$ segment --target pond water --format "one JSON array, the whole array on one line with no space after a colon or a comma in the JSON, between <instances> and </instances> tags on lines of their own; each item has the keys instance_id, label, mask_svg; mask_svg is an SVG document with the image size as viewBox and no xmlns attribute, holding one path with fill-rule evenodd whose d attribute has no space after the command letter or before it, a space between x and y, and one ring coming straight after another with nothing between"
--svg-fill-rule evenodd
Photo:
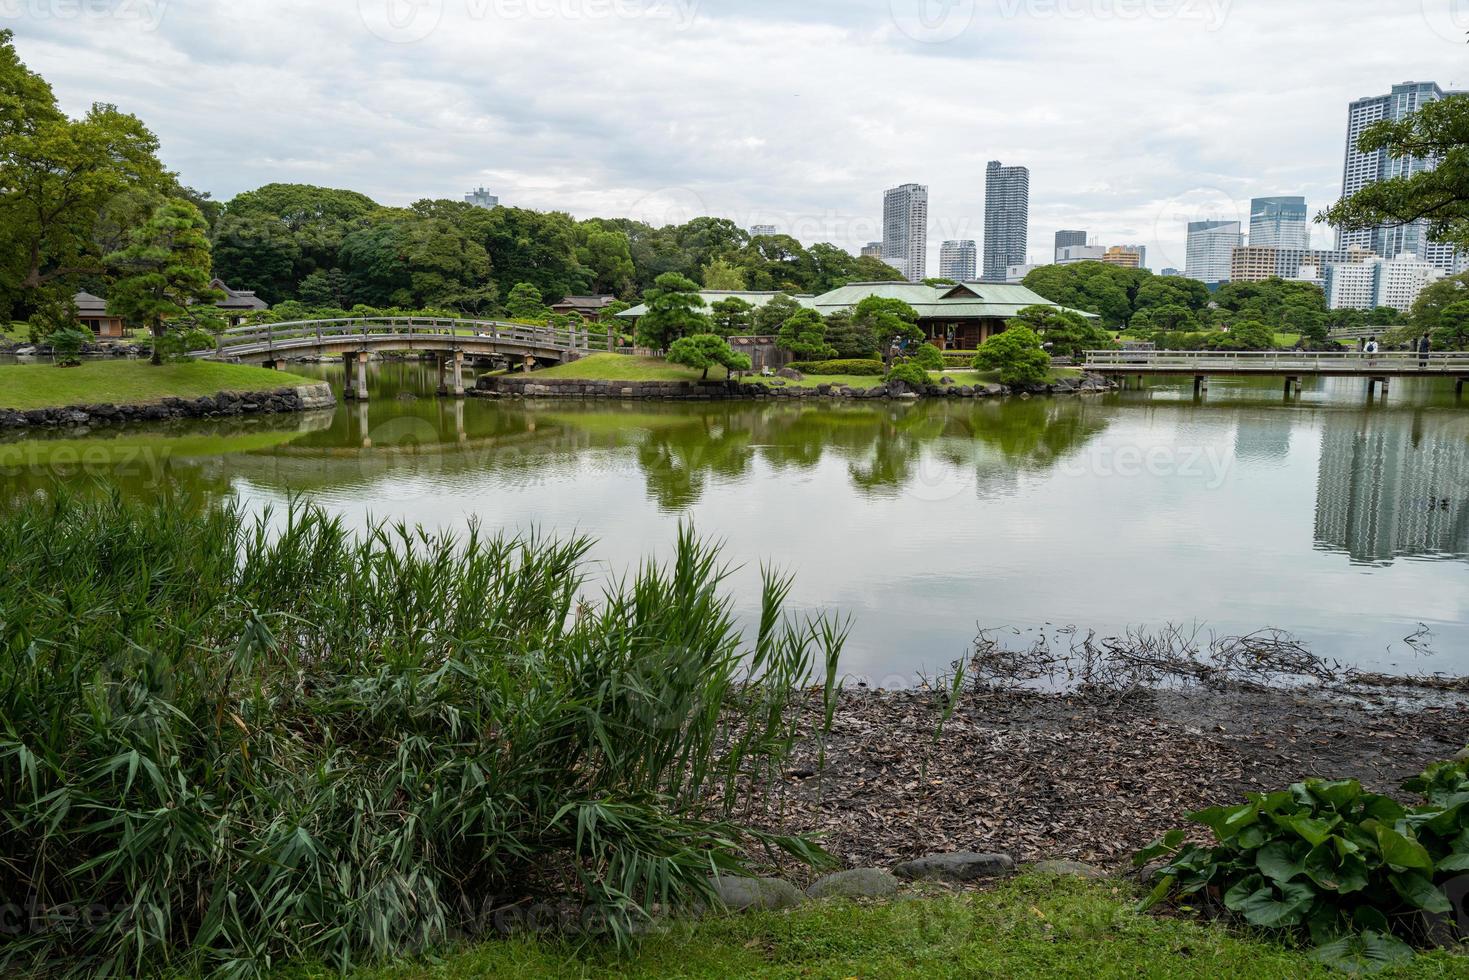
<instances>
[{"instance_id":1,"label":"pond water","mask_svg":"<svg viewBox=\"0 0 1469 980\"><path fill-rule=\"evenodd\" d=\"M458 528L475 519L486 528L586 533L600 541L593 553L612 572L670 551L680 520L724 542L740 613L753 613L761 561L795 572L794 608L849 613L855 620L844 668L880 683L940 672L965 651L979 627L1012 627L1021 632L1073 625L1107 634L1174 624L1226 636L1279 626L1304 640L1319 654L1382 672L1469 673L1469 402L1456 402L1451 383L1396 382L1386 404L1367 405L1363 379L1317 380L1288 402L1277 381L1215 382L1200 404L1186 382L1096 397L967 402L645 403L446 401L432 397L433 375L418 363L375 364L371 401L308 416L57 433L0 442L0 486L7 494L62 481L99 480L146 494L165 483L207 496L234 494L250 508L281 507L297 492L359 525L378 518ZM336 367L298 367L297 372L341 382Z\"/></svg>"}]
</instances>

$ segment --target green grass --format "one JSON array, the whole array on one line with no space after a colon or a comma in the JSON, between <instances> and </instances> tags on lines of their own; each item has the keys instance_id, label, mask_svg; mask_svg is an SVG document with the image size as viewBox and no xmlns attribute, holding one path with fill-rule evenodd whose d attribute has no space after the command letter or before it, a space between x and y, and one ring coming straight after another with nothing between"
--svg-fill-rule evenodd
<instances>
[{"instance_id":1,"label":"green grass","mask_svg":"<svg viewBox=\"0 0 1469 980\"><path fill-rule=\"evenodd\" d=\"M74 368L58 368L49 364L0 365L0 408L27 409L89 404L136 404L157 401L169 396L195 398L225 391L238 392L267 391L297 384L307 384L307 380L291 373L241 365L196 361L155 366L140 360L88 361Z\"/></svg>"},{"instance_id":2,"label":"green grass","mask_svg":"<svg viewBox=\"0 0 1469 980\"><path fill-rule=\"evenodd\" d=\"M700 371L668 363L661 358L641 357L617 354L603 353L588 356L573 362L533 372L530 377L536 379L600 380L638 382L647 381L698 381L701 375ZM723 380L724 369L714 368L709 371L710 380Z\"/></svg>"},{"instance_id":3,"label":"green grass","mask_svg":"<svg viewBox=\"0 0 1469 980\"><path fill-rule=\"evenodd\" d=\"M1304 952L1199 922L1136 913L1137 894L1123 882L1086 882L1028 874L983 893L895 901L882 904L812 903L792 912L725 917L675 926L644 941L632 954L621 956L604 946L581 951L558 941L515 938L491 942L428 964L404 964L357 973L364 980L455 980L482 977L772 978L933 977L1050 978L1054 977L1133 978L1337 978L1342 976L1312 962ZM1421 956L1410 965L1377 975L1386 978L1462 978L1469 963L1463 957L1440 952ZM294 980L329 976L325 970L295 969L284 974Z\"/></svg>"}]
</instances>

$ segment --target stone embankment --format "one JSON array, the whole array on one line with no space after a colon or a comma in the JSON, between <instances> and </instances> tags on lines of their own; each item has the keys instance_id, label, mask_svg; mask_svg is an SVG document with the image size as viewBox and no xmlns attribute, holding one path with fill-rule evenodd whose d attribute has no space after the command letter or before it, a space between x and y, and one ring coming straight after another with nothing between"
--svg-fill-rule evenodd
<instances>
[{"instance_id":1,"label":"stone embankment","mask_svg":"<svg viewBox=\"0 0 1469 980\"><path fill-rule=\"evenodd\" d=\"M753 384L736 381L617 381L562 379L538 379L533 375L498 375L481 377L470 394L478 397L709 401L713 400L843 398L848 399L985 398L1026 394L1082 394L1109 390L1113 385L1101 376L1093 375L1058 380L1054 383L1017 389L998 384L968 385L932 385L919 389L898 381L861 389L839 384L793 385L780 378Z\"/></svg>"},{"instance_id":2,"label":"stone embankment","mask_svg":"<svg viewBox=\"0 0 1469 980\"><path fill-rule=\"evenodd\" d=\"M328 383L318 383L269 391L242 393L227 392L191 399L167 397L155 402L136 404L89 404L24 410L0 408L0 430L33 427L50 428L115 423L293 413L334 407L336 400Z\"/></svg>"}]
</instances>

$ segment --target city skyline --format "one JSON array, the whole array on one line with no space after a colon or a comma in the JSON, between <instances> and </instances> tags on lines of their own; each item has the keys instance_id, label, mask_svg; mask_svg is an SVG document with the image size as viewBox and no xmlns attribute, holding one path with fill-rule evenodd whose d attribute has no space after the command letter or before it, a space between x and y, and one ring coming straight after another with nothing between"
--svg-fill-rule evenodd
<instances>
[{"instance_id":1,"label":"city skyline","mask_svg":"<svg viewBox=\"0 0 1469 980\"><path fill-rule=\"evenodd\" d=\"M1313 216L1340 196L1346 105L1413 78L1464 88L1463 35L1447 21L1362 5L1338 23L1323 24L1317 7L1289 0L1263 8L1232 4L1217 24L1175 17L1112 18L1011 15L971 4L972 21L922 31L887 0L807 10L757 0L733 10L674 3L639 16L472 17L486 6L435 1L433 20L383 24L379 0L327 9L260 0L247 11L226 5L142 4L156 19L86 14L30 18L16 24L19 53L52 81L64 108L75 116L100 99L142 116L161 138L163 160L186 182L221 200L270 182L304 182L360 191L385 204L404 206L426 197L461 199L465 187L485 186L520 207L670 223L700 214L730 217L742 227L773 222L803 242L829 241L854 253L881 233L873 192L913 178L929 185L933 204L929 265L935 268L939 241L982 238L984 160L1023 160L1035 186L1029 224L1035 260L1057 230L1084 227L1099 241L1145 243L1151 268L1184 267L1187 222L1212 218L1247 221L1252 198L1284 193L1306 196ZM648 51L637 75L604 82L593 65L610 44ZM1121 62L1134 68L1127 79L1105 73L1083 89L1052 71L1058 57L1079 72ZM1004 83L1026 92L1025 107L978 104L958 94ZM1375 44L1347 62L1331 55L1335 31L1370 32ZM1121 117L1110 109L1141 87L1169 93L1148 113ZM1226 92L1194 68L1203 52L1240 70ZM846 147L839 163L813 133L841 119ZM779 79L759 69L775 57L806 66ZM725 99L730 74L743 78L747 91L737 108ZM188 86L157 86L148 68L160 64ZM1313 224L1313 248L1331 247L1335 236ZM855 89L817 85L826 75L851 79Z\"/></svg>"}]
</instances>

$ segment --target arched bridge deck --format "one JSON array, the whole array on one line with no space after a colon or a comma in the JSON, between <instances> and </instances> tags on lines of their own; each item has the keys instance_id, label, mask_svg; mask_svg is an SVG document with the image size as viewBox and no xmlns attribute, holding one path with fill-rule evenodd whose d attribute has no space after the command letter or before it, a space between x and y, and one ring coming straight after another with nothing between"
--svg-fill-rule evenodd
<instances>
[{"instance_id":1,"label":"arched bridge deck","mask_svg":"<svg viewBox=\"0 0 1469 980\"><path fill-rule=\"evenodd\" d=\"M1406 352L1361 353L1350 352L1240 351L1087 351L1082 366L1087 371L1124 378L1135 376L1140 380L1148 376L1192 376L1196 394L1207 389L1207 378L1214 376L1283 376L1287 393L1299 389L1302 377L1360 377L1369 380L1369 398L1379 388L1386 394L1391 377L1441 378L1455 380L1458 395L1469 380L1469 352L1437 352L1425 354Z\"/></svg>"},{"instance_id":2,"label":"arched bridge deck","mask_svg":"<svg viewBox=\"0 0 1469 980\"><path fill-rule=\"evenodd\" d=\"M501 321L411 317L385 317L295 321L234 328L218 334L215 349L190 352L194 358L233 361L258 361L270 367L291 357L342 355L347 370L346 398L366 398L366 362L372 353L414 351L438 354L440 394L463 394L463 357L500 357L538 362L562 363L593 353L618 350L613 331L582 327L556 328Z\"/></svg>"}]
</instances>

